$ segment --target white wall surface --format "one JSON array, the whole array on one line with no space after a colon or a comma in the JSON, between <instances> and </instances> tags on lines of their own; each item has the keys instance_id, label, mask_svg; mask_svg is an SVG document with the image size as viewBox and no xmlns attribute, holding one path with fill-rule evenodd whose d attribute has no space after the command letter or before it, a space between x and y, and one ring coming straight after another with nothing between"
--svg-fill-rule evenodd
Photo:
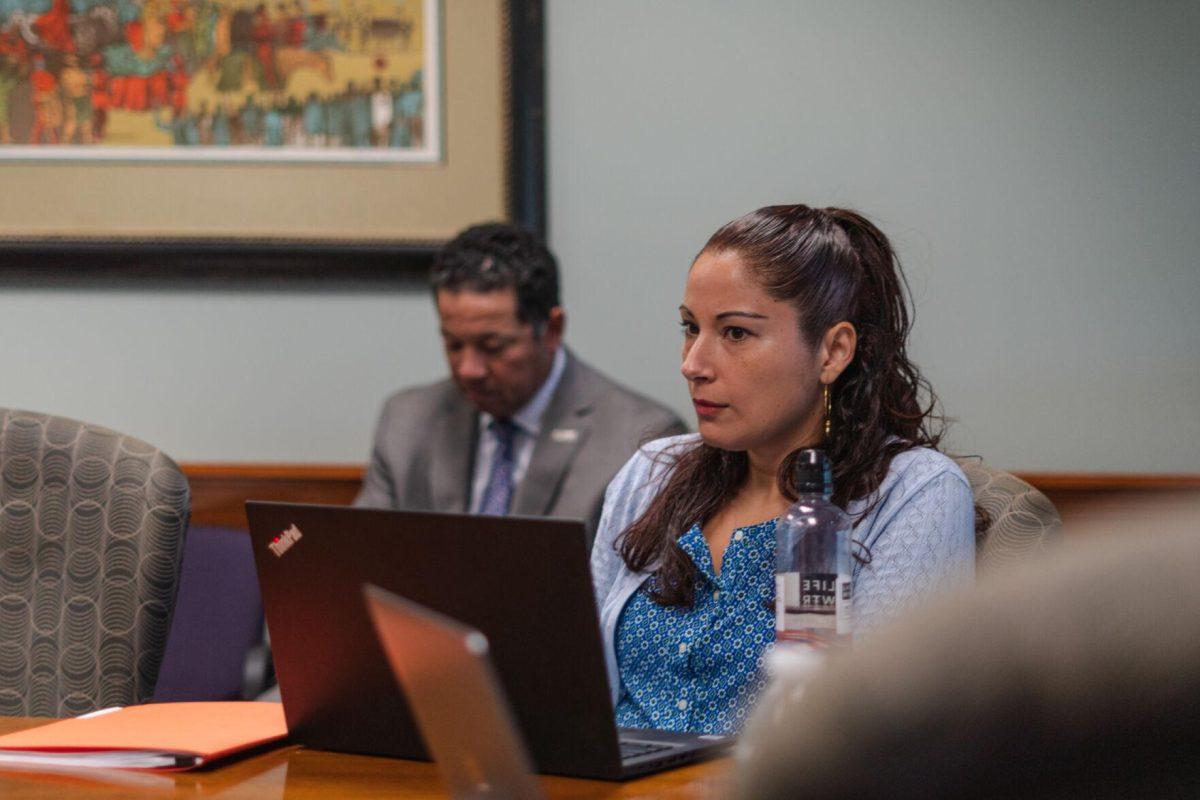
<instances>
[{"instance_id":1,"label":"white wall surface","mask_svg":"<svg viewBox=\"0 0 1200 800\"><path fill-rule=\"evenodd\" d=\"M771 201L848 205L870 214L898 244L919 309L912 350L955 418L953 448L983 454L996 465L1023 470L1200 472L1200 47L1200 6L1187 2L835 2L676 0L547 0L550 239L563 267L570 341L579 353L627 383L686 412L686 395L678 371L676 312L688 262L710 233L726 220ZM180 460L362 461L380 401L399 386L443 374L431 306L425 294L332 287L318 290L54 289L0 285L1 405L32 408L99 422L152 440Z\"/></svg>"},{"instance_id":2,"label":"white wall surface","mask_svg":"<svg viewBox=\"0 0 1200 800\"><path fill-rule=\"evenodd\" d=\"M405 382L435 380L443 374L434 313L425 294L320 292L65 291L0 289L0 327L8 356L0 404L52 412L96 422L146 438L182 461L365 461L373 424L384 396Z\"/></svg>"},{"instance_id":3,"label":"white wall surface","mask_svg":"<svg viewBox=\"0 0 1200 800\"><path fill-rule=\"evenodd\" d=\"M553 240L570 271L566 299L577 311L574 338L598 363L662 398L683 401L672 332L686 266L710 233L726 220L774 201L849 206L870 214L898 245L915 295L917 320L912 351L958 422L951 444L961 451L982 453L998 465L1029 470L1198 471L1200 462L1200 6L1193 3L1045 2L882 2L878 0L714 2L628 0L594 4L551 2L549 17L550 187Z\"/></svg>"}]
</instances>

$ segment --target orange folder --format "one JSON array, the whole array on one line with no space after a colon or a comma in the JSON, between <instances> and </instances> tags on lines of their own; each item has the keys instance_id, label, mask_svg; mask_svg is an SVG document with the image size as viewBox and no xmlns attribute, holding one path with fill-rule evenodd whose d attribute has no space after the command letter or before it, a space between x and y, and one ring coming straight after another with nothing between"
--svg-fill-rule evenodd
<instances>
[{"instance_id":1,"label":"orange folder","mask_svg":"<svg viewBox=\"0 0 1200 800\"><path fill-rule=\"evenodd\" d=\"M197 767L237 752L282 739L288 734L281 704L258 702L183 702L150 704L101 711L6 735L0 737L0 770L6 765L25 767L103 767L177 770Z\"/></svg>"}]
</instances>

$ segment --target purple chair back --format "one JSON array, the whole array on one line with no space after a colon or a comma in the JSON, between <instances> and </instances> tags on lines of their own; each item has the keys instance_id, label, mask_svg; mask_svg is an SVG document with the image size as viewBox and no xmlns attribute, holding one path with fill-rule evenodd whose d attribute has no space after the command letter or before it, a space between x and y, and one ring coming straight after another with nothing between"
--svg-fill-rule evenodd
<instances>
[{"instance_id":1,"label":"purple chair back","mask_svg":"<svg viewBox=\"0 0 1200 800\"><path fill-rule=\"evenodd\" d=\"M193 527L188 531L183 558L181 583L165 654L154 695L154 702L242 699L244 663L248 652L262 641L263 629L262 605L249 536L245 531L215 527Z\"/></svg>"}]
</instances>

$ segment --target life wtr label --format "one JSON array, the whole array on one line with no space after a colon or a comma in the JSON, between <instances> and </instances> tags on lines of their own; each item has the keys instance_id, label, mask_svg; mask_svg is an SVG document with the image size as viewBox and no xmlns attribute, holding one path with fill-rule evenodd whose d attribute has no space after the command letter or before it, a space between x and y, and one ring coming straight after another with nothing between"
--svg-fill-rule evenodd
<instances>
[{"instance_id":1,"label":"life wtr label","mask_svg":"<svg viewBox=\"0 0 1200 800\"><path fill-rule=\"evenodd\" d=\"M829 573L808 573L789 572L776 575L776 630L779 637L806 640L820 636L821 632L848 636L852 631L850 615L852 592L849 576Z\"/></svg>"}]
</instances>

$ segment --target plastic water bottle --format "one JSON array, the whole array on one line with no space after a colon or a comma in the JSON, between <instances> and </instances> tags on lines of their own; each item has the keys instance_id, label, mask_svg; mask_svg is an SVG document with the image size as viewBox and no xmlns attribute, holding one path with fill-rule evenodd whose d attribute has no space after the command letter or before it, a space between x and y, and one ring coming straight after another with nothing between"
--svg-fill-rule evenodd
<instances>
[{"instance_id":1,"label":"plastic water bottle","mask_svg":"<svg viewBox=\"0 0 1200 800\"><path fill-rule=\"evenodd\" d=\"M796 469L797 498L776 525L776 639L779 647L789 643L802 643L819 649L849 644L852 632L851 605L852 598L850 545L852 526L851 518L832 502L832 478L829 460L821 448L801 450Z\"/></svg>"}]
</instances>

